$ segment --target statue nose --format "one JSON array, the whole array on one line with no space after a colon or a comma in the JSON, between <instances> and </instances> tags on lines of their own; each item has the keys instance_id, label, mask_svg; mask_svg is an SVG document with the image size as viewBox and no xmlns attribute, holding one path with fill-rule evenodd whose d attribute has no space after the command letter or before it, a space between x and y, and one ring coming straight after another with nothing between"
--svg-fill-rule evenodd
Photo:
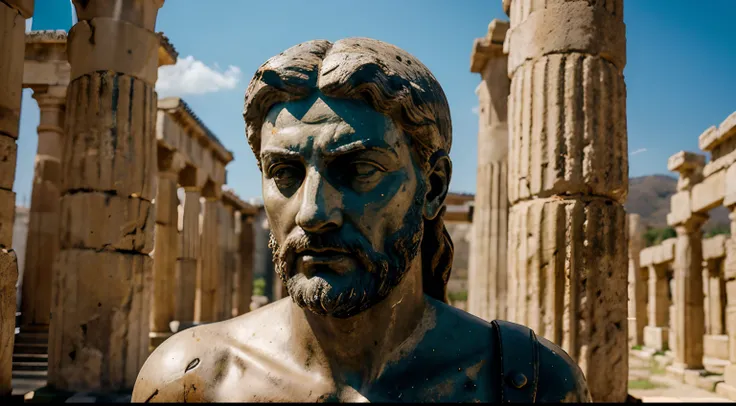
<instances>
[{"instance_id":1,"label":"statue nose","mask_svg":"<svg viewBox=\"0 0 736 406\"><path fill-rule=\"evenodd\" d=\"M306 231L311 232L322 232L342 226L342 194L328 182L316 170L312 169L307 174L302 191L302 199L300 208L296 218L296 224Z\"/></svg>"}]
</instances>

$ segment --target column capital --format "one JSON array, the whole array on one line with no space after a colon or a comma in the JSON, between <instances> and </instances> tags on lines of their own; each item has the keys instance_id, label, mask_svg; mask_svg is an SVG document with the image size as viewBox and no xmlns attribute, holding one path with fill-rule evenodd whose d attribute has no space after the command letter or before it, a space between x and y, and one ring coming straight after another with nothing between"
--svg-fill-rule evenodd
<instances>
[{"instance_id":1,"label":"column capital","mask_svg":"<svg viewBox=\"0 0 736 406\"><path fill-rule=\"evenodd\" d=\"M503 45L509 26L509 22L497 19L493 19L488 27L488 31L485 37L478 38L474 41L473 48L471 55L471 64L470 71L474 73L482 73L488 61L493 58L504 56Z\"/></svg>"},{"instance_id":2,"label":"column capital","mask_svg":"<svg viewBox=\"0 0 736 406\"><path fill-rule=\"evenodd\" d=\"M37 86L32 86L31 88L33 92L32 96L37 102L40 108L62 106L66 104L67 86L45 85L39 85Z\"/></svg>"},{"instance_id":3,"label":"column capital","mask_svg":"<svg viewBox=\"0 0 736 406\"><path fill-rule=\"evenodd\" d=\"M158 148L157 156L158 168L158 173L160 177L169 177L178 178L179 174L186 164L185 160L181 153L163 148Z\"/></svg>"},{"instance_id":4,"label":"column capital","mask_svg":"<svg viewBox=\"0 0 736 406\"><path fill-rule=\"evenodd\" d=\"M677 233L678 237L684 235L689 234L700 231L701 228L709 218L709 216L705 214L699 213L693 213L688 219L674 226Z\"/></svg>"},{"instance_id":5,"label":"column capital","mask_svg":"<svg viewBox=\"0 0 736 406\"><path fill-rule=\"evenodd\" d=\"M685 151L680 151L668 158L668 170L674 172L678 172L680 176L678 180L677 191L691 190L694 185L702 181L703 177L703 169L705 165L705 156L701 154Z\"/></svg>"}]
</instances>

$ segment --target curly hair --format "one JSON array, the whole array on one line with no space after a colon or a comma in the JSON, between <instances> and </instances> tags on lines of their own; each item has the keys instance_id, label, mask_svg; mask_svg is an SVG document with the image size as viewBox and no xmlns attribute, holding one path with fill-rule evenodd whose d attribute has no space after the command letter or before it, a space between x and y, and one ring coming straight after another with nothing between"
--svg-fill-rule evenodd
<instances>
[{"instance_id":1,"label":"curly hair","mask_svg":"<svg viewBox=\"0 0 736 406\"><path fill-rule=\"evenodd\" d=\"M258 68L247 89L243 114L246 124L246 135L261 170L259 158L262 126L270 108L279 103L303 99L318 91L330 97L363 101L377 111L392 119L401 130L409 135L416 162L425 174L429 172L436 158L449 153L452 141L452 130L449 106L443 90L428 68L408 53L390 44L367 38L347 38L334 43L324 40L315 40L301 43L271 58ZM428 296L446 302L446 287L451 271L454 247L443 221L444 209L432 220L425 219L423 240L421 246L424 291Z\"/></svg>"}]
</instances>

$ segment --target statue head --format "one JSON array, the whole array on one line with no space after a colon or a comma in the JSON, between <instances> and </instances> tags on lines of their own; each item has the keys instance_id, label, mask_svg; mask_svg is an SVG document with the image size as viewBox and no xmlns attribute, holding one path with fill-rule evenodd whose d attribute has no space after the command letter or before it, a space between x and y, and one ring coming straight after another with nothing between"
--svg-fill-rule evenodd
<instances>
[{"instance_id":1,"label":"statue head","mask_svg":"<svg viewBox=\"0 0 736 406\"><path fill-rule=\"evenodd\" d=\"M261 171L264 206L271 226L270 245L276 270L294 301L300 306L317 314L341 318L354 316L380 302L398 285L413 266L420 265L424 292L430 297L445 301L453 254L453 245L443 223L444 203L451 175L451 121L447 100L438 82L426 67L410 54L392 45L368 38L348 38L333 43L323 40L310 41L295 46L270 59L259 68L246 91L244 113L247 137Z\"/></svg>"}]
</instances>

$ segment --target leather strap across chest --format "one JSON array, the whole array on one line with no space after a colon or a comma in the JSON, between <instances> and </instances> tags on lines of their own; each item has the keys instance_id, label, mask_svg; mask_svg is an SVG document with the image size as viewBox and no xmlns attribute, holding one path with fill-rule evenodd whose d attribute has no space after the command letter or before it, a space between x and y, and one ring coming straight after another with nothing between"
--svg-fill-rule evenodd
<instances>
[{"instance_id":1,"label":"leather strap across chest","mask_svg":"<svg viewBox=\"0 0 736 406\"><path fill-rule=\"evenodd\" d=\"M495 320L491 323L498 337L499 353L501 368L500 385L501 391L501 402L508 403L515 403L519 402L528 403L535 402L538 384L539 366L539 344L535 334L532 330L524 326L501 320Z\"/></svg>"}]
</instances>

